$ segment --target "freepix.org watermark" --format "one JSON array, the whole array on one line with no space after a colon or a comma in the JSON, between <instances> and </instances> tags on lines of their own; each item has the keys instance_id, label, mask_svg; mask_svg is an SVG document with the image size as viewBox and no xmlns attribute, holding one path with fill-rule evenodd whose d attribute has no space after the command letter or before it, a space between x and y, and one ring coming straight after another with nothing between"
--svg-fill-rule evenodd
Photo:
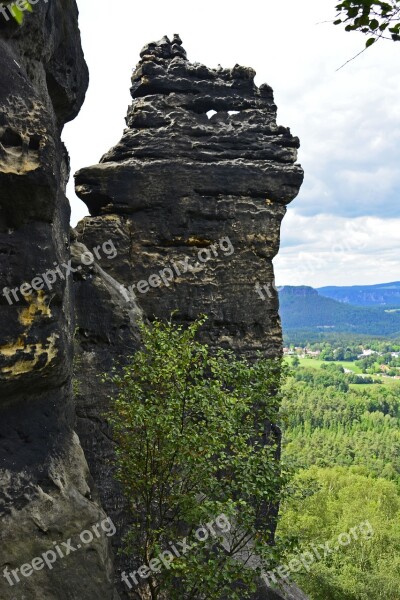
<instances>
[{"instance_id":1,"label":"freepix.org watermark","mask_svg":"<svg viewBox=\"0 0 400 600\"><path fill-rule=\"evenodd\" d=\"M54 548L45 552L40 556L33 558L31 562L23 564L18 568L11 570L7 567L3 570L3 576L11 586L20 583L21 577L28 578L36 571L40 571L46 567L52 571L53 565L60 559L62 559L74 552L78 551L84 545L90 544L96 537L100 538L103 532L108 538L116 534L116 528L111 519L107 518L95 524L90 529L82 531L79 535L80 543L75 546L72 545L72 540L70 537L67 541L59 543L53 542Z\"/></svg>"},{"instance_id":2,"label":"freepix.org watermark","mask_svg":"<svg viewBox=\"0 0 400 600\"><path fill-rule=\"evenodd\" d=\"M262 287L258 281L255 286L255 290L261 299L265 301L266 297L270 298L274 297L273 291L272 293L271 286L276 292L280 292L283 288L285 286L276 286L275 281L271 282L273 283L268 283L263 285Z\"/></svg>"},{"instance_id":3,"label":"freepix.org watermark","mask_svg":"<svg viewBox=\"0 0 400 600\"><path fill-rule=\"evenodd\" d=\"M208 261L218 257L220 250L226 256L231 256L234 252L234 248L229 237L223 237L217 242L198 251L196 264L190 264L190 257L186 256L183 260L172 261L168 266L158 272L150 275L147 280L140 280L137 284L133 284L126 289L123 285L120 286L121 293L128 302L130 298L128 292L128 290L135 299L136 296L134 290L137 289L141 294L145 294L152 288L156 288L164 285L169 288L171 282L177 277L188 272L198 272L204 269L205 265Z\"/></svg>"},{"instance_id":4,"label":"freepix.org watermark","mask_svg":"<svg viewBox=\"0 0 400 600\"><path fill-rule=\"evenodd\" d=\"M263 571L261 575L265 582L271 587L272 583L276 585L283 580L289 579L291 573L296 573L304 570L310 572L312 564L321 560L340 550L343 547L349 546L353 542L359 540L360 538L369 539L373 537L374 531L369 521L362 522L348 531L342 533L337 536L336 543L326 542L322 544L310 545L308 550L300 554L291 560L286 564L280 565L273 570L267 572Z\"/></svg>"},{"instance_id":5,"label":"freepix.org watermark","mask_svg":"<svg viewBox=\"0 0 400 600\"><path fill-rule=\"evenodd\" d=\"M25 282L21 285L12 289L4 286L2 294L6 299L10 306L15 302L19 302L24 297L28 297L32 294L33 290L38 291L43 290L45 286L50 292L59 277L62 280L67 279L69 275L81 270L83 266L79 265L76 269L72 267L72 259L67 262L60 265L56 262L53 263L55 269L50 269L38 276L34 277L30 283ZM101 257L101 250L108 259L114 259L117 255L117 251L111 239L109 239L101 245L96 246L93 250L84 252L80 255L80 259L83 265L88 266L92 265L95 260L95 256L99 260ZM65 268L65 272L61 271Z\"/></svg>"},{"instance_id":6,"label":"freepix.org watermark","mask_svg":"<svg viewBox=\"0 0 400 600\"><path fill-rule=\"evenodd\" d=\"M156 557L150 560L148 565L143 565L135 571L130 573L122 572L121 579L130 590L133 586L132 581L135 585L139 585L141 579L146 579L150 577L152 573L160 573L163 568L170 569L173 561L188 553L200 543L204 543L208 541L210 537L215 539L222 535L227 533L231 530L231 525L225 514L221 514L212 521L201 526L195 531L194 536L196 540L189 544L187 537L175 543L169 542L170 550L165 550Z\"/></svg>"},{"instance_id":7,"label":"freepix.org watermark","mask_svg":"<svg viewBox=\"0 0 400 600\"><path fill-rule=\"evenodd\" d=\"M48 4L48 0L16 0L15 2L11 2L6 6L0 3L0 13L6 21L10 21L10 15L15 19L18 13L19 12L23 12L27 11L31 12L31 7L37 4L41 1Z\"/></svg>"}]
</instances>

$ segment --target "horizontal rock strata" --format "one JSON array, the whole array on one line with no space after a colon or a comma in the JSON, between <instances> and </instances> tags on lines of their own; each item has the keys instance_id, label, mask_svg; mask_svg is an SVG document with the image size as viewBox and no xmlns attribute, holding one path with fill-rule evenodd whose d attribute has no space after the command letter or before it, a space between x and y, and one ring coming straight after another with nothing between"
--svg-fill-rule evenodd
<instances>
[{"instance_id":1,"label":"horizontal rock strata","mask_svg":"<svg viewBox=\"0 0 400 600\"><path fill-rule=\"evenodd\" d=\"M204 339L214 344L225 344L251 356L258 349L271 356L280 354L281 342L277 294L272 285L274 278L272 260L278 251L280 224L288 204L298 193L304 173L296 163L299 140L286 128L276 125L276 110L270 85L255 86L254 70L236 65L233 69L210 69L203 65L188 61L179 36L175 36L171 42L165 37L160 42L147 45L141 52L141 60L133 74L131 92L134 101L128 111L127 127L120 142L104 156L99 164L81 170L76 176L76 192L87 205L94 219L84 229L81 240L91 246L100 228L105 239L114 233L114 225L106 216L117 215L123 219L123 226L114 241L121 246L119 258L106 267L114 277L133 292L146 315L164 317L174 310L179 311L179 319L187 323L203 312L211 316L204 329ZM256 282L270 285L271 293L262 301L255 291ZM164 270L168 269L161 284L153 276ZM179 269L179 260L189 267Z\"/></svg>"}]
</instances>

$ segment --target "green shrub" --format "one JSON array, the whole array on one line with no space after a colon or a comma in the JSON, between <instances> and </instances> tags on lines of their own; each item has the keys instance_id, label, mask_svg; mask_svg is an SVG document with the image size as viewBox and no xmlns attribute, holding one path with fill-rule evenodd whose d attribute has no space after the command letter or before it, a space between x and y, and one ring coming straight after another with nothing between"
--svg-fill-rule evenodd
<instances>
[{"instance_id":1,"label":"green shrub","mask_svg":"<svg viewBox=\"0 0 400 600\"><path fill-rule=\"evenodd\" d=\"M246 598L255 587L256 574L275 552L271 545L274 517L283 478L279 462L277 422L279 399L278 389L282 375L281 361L260 359L251 364L228 351L219 350L212 352L209 347L195 340L196 333L204 322L204 317L185 329L170 322L155 321L152 326L141 324L142 347L121 371L115 369L111 378L117 389L110 418L117 446L116 470L129 504L134 523L125 540L125 550L137 564L147 566L163 552L185 536L193 541L193 534L200 526L223 514L232 525L228 541L220 531L206 543L196 542L189 552L173 560L171 568L152 573L134 589L139 598L197 599L218 600L226 595L232 600ZM246 565L257 554L259 569L249 569Z\"/></svg>"}]
</instances>

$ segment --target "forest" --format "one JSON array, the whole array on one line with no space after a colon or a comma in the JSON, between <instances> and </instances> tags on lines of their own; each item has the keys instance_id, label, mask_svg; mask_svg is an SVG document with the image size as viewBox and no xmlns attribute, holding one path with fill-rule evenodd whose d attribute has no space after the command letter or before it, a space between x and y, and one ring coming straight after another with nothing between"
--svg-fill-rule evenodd
<instances>
[{"instance_id":1,"label":"forest","mask_svg":"<svg viewBox=\"0 0 400 600\"><path fill-rule=\"evenodd\" d=\"M282 505L278 539L286 547L291 546L286 562L309 549L311 545L329 543L337 550L291 576L313 600L400 600L400 432L399 428L400 408L400 384L396 382L390 385L352 385L341 367L334 364L328 364L320 370L298 366L292 369L283 390L282 416L284 464L289 474L287 493ZM360 537L344 548L334 542L362 522L368 521L374 534L369 537Z\"/></svg>"}]
</instances>

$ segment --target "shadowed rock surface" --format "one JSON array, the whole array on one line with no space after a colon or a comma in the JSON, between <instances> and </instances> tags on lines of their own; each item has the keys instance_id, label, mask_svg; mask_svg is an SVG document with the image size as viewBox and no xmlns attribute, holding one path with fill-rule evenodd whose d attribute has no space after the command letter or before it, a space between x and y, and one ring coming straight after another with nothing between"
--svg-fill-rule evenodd
<instances>
[{"instance_id":1,"label":"shadowed rock surface","mask_svg":"<svg viewBox=\"0 0 400 600\"><path fill-rule=\"evenodd\" d=\"M96 260L90 265L82 265L82 257L96 246L87 247L75 240L72 245L72 264L77 270L74 276L75 307L76 313L74 371L74 388L77 416L77 430L89 464L91 473L97 485L101 504L117 528L117 533L112 539L116 556L121 544L121 538L129 523L129 516L122 491L113 474L114 445L110 428L104 416L109 407L109 396L115 391L109 382L101 382L101 374L109 373L115 361L123 364L130 355L134 354L139 345L138 319L142 317L142 311L132 297L127 302L121 295L118 282L101 268ZM116 581L124 598L124 590L120 584L119 571L129 569L130 563L123 557L118 556L116 562ZM105 241L100 230L96 238L99 243ZM80 225L90 222L90 219L85 219ZM116 259L106 259L107 264ZM118 227L118 217L114 222Z\"/></svg>"},{"instance_id":2,"label":"shadowed rock surface","mask_svg":"<svg viewBox=\"0 0 400 600\"><path fill-rule=\"evenodd\" d=\"M102 416L108 405L106 389L99 389L96 373L107 371L114 358L125 357L135 346L135 320L140 313L150 320L155 317L166 318L177 309L176 320L185 323L193 321L201 312L210 316L202 331L203 340L213 345L231 347L239 353L253 357L258 350L271 357L280 355L282 345L277 293L273 287L274 278L272 260L279 248L280 224L288 204L297 194L303 179L303 170L296 164L299 142L288 129L277 125L272 89L267 85L255 86L254 70L236 65L233 69L213 69L188 61L179 36L175 35L172 41L167 38L144 47L139 64L133 73L131 92L133 100L126 119L127 127L120 142L103 157L99 164L83 169L76 174L76 192L88 206L91 214L76 227L77 241L91 250L111 238L119 254L112 260L101 255L91 273L84 273L85 281L77 281L77 336L78 352L84 366L80 376L77 370L79 434L103 504L124 533L127 522L122 501L107 462L112 454L112 443ZM261 584L258 598L300 600L305 597L294 587L279 595ZM92 314L94 305L105 312L106 327ZM269 286L264 301L256 291L256 282ZM113 279L112 292L107 288L98 268ZM118 569L127 570L128 564L117 559ZM121 597L131 597L120 585ZM270 430L270 436L279 436L279 431ZM117 311L111 319L107 310ZM120 298L115 296L116 284L119 289Z\"/></svg>"},{"instance_id":3,"label":"shadowed rock surface","mask_svg":"<svg viewBox=\"0 0 400 600\"><path fill-rule=\"evenodd\" d=\"M3 575L4 568L15 569L54 548L53 541L68 554L62 543L70 539L76 549L80 535L107 516L93 496L94 487L79 440L74 430L75 416L71 386L73 311L71 299L72 278L57 276L49 289L36 279L34 289L28 285L23 296L18 287L69 261L69 205L64 193L69 171L68 156L60 138L63 125L77 115L84 98L88 82L88 73L81 48L75 0L53 0L36 4L31 15L27 13L22 27L0 15L0 291L0 533L0 596L2 600L46 600L116 598L112 582L112 562L109 542L104 533L77 551L57 560L51 569L43 567L26 577L17 571L17 579L11 577L11 585Z\"/></svg>"}]
</instances>

